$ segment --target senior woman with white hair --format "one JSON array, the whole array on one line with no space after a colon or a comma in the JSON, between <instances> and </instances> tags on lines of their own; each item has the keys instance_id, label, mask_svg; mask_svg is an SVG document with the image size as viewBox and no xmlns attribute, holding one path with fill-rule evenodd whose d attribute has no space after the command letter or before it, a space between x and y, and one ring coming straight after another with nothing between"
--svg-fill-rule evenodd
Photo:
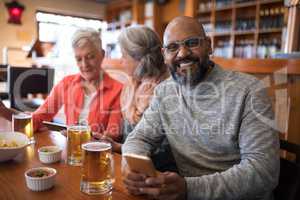
<instances>
[{"instance_id":1,"label":"senior woman with white hair","mask_svg":"<svg viewBox=\"0 0 300 200\"><path fill-rule=\"evenodd\" d=\"M161 52L162 45L158 35L151 29L145 26L133 26L127 28L122 31L119 37L119 42L122 54L122 63L129 73L131 78L124 86L121 96L121 104L123 120L123 129L122 134L124 143L126 138L142 118L143 113L148 107L154 92L155 87L161 82L170 76ZM157 151L152 153L152 159L156 168L161 171L169 170L170 171L176 171L176 165L166 138L162 142L161 146ZM112 141L114 151L121 152L121 143L114 142ZM105 136L101 139L108 139L110 138Z\"/></svg>"},{"instance_id":2,"label":"senior woman with white hair","mask_svg":"<svg viewBox=\"0 0 300 200\"><path fill-rule=\"evenodd\" d=\"M42 120L51 121L62 106L64 106L64 112L66 116L66 125L81 124L86 124L90 126L93 132L100 134L108 132L110 137L117 141L120 139L120 124L121 120L120 101L120 96L122 89L122 84L113 79L106 73L102 70L101 66L104 55L104 51L101 46L101 40L98 32L93 29L87 28L89 29L80 29L76 31L72 39L72 46L75 54L75 58L80 72L77 74L67 76L56 85L44 102L33 114L33 121L34 129L36 130L42 127ZM16 111L6 108L1 102L0 111L6 119L11 120L11 115Z\"/></svg>"}]
</instances>

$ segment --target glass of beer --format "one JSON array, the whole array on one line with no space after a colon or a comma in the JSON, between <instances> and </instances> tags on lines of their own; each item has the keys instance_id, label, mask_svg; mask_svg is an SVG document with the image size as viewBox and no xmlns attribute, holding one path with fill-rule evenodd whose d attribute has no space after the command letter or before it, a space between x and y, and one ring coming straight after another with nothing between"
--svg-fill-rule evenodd
<instances>
[{"instance_id":1,"label":"glass of beer","mask_svg":"<svg viewBox=\"0 0 300 200\"><path fill-rule=\"evenodd\" d=\"M91 137L91 131L89 127L90 126L82 125L72 125L67 127L67 162L69 165L80 166L82 163L82 151L81 146L82 144L87 142L90 141Z\"/></svg>"},{"instance_id":2,"label":"glass of beer","mask_svg":"<svg viewBox=\"0 0 300 200\"><path fill-rule=\"evenodd\" d=\"M19 113L17 114L13 114L12 117L12 130L18 132L24 133L29 139L30 143L34 143L35 141L33 135L33 129L32 116L29 114L23 113Z\"/></svg>"},{"instance_id":3,"label":"glass of beer","mask_svg":"<svg viewBox=\"0 0 300 200\"><path fill-rule=\"evenodd\" d=\"M114 179L114 168L113 163L112 148L111 144L107 142L97 141L92 141L94 142L89 142L82 145L83 155L83 162L81 170L81 177L80 190L85 193L90 195L99 194L105 194L111 192Z\"/></svg>"}]
</instances>

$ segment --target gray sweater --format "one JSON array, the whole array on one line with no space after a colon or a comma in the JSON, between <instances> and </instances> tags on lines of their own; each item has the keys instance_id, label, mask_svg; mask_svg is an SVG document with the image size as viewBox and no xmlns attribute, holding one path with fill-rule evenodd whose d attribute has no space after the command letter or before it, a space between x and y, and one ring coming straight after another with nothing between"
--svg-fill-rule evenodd
<instances>
[{"instance_id":1,"label":"gray sweater","mask_svg":"<svg viewBox=\"0 0 300 200\"><path fill-rule=\"evenodd\" d=\"M133 153L148 155L159 145L164 135L168 138L180 175L185 177L187 185L187 196L189 200L196 199L205 200L258 199L268 200L272 198L272 191L277 184L279 172L279 144L278 133L273 129L274 125L273 112L263 84L252 76L236 72L223 70L219 66L215 66L205 81L199 84L194 88L188 88L175 83L171 78L158 85L153 98L149 107L145 112L140 122L127 139L122 149L124 153Z\"/></svg>"}]
</instances>

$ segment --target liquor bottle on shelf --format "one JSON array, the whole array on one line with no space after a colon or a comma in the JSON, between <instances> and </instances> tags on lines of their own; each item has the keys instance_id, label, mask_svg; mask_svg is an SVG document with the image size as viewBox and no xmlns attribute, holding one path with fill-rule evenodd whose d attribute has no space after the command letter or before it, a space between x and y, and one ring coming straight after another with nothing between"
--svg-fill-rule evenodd
<instances>
[{"instance_id":1,"label":"liquor bottle on shelf","mask_svg":"<svg viewBox=\"0 0 300 200\"><path fill-rule=\"evenodd\" d=\"M280 51L280 39L276 38L263 38L259 40L259 44L257 48L257 57L260 58L264 58L273 57L276 53Z\"/></svg>"},{"instance_id":2,"label":"liquor bottle on shelf","mask_svg":"<svg viewBox=\"0 0 300 200\"><path fill-rule=\"evenodd\" d=\"M269 8L265 8L261 10L260 11L260 29L264 29L281 28L284 26L284 8L282 7L273 7Z\"/></svg>"},{"instance_id":3,"label":"liquor bottle on shelf","mask_svg":"<svg viewBox=\"0 0 300 200\"><path fill-rule=\"evenodd\" d=\"M243 52L243 57L246 58L252 58L253 56L254 49L253 42L252 40L246 40L245 47L244 45Z\"/></svg>"},{"instance_id":4,"label":"liquor bottle on shelf","mask_svg":"<svg viewBox=\"0 0 300 200\"><path fill-rule=\"evenodd\" d=\"M216 0L216 7L217 9L231 5L232 5L233 1L234 0Z\"/></svg>"},{"instance_id":5,"label":"liquor bottle on shelf","mask_svg":"<svg viewBox=\"0 0 300 200\"><path fill-rule=\"evenodd\" d=\"M236 21L236 25L235 29L238 31L246 31L255 29L255 19L251 18L246 18L242 19L239 19Z\"/></svg>"},{"instance_id":6,"label":"liquor bottle on shelf","mask_svg":"<svg viewBox=\"0 0 300 200\"><path fill-rule=\"evenodd\" d=\"M216 46L214 50L214 56L222 57L227 58L231 58L231 52L232 46L230 44L229 40L222 40L218 41Z\"/></svg>"},{"instance_id":7,"label":"liquor bottle on shelf","mask_svg":"<svg viewBox=\"0 0 300 200\"><path fill-rule=\"evenodd\" d=\"M254 48L253 44L253 40L245 39L244 40L240 40L237 44L235 48L235 57L246 58L252 58L253 56Z\"/></svg>"},{"instance_id":8,"label":"liquor bottle on shelf","mask_svg":"<svg viewBox=\"0 0 300 200\"><path fill-rule=\"evenodd\" d=\"M198 8L199 12L206 12L212 9L212 1L208 0L210 1L202 2L200 0L199 7Z\"/></svg>"},{"instance_id":9,"label":"liquor bottle on shelf","mask_svg":"<svg viewBox=\"0 0 300 200\"><path fill-rule=\"evenodd\" d=\"M265 58L266 58L266 51L267 51L265 43L263 39L261 39L260 41L259 39L259 44L257 48L257 58L262 58L260 59Z\"/></svg>"},{"instance_id":10,"label":"liquor bottle on shelf","mask_svg":"<svg viewBox=\"0 0 300 200\"><path fill-rule=\"evenodd\" d=\"M241 57L241 50L242 46L241 48L241 43L242 42L238 43L235 45L234 52L234 56L237 57Z\"/></svg>"},{"instance_id":11,"label":"liquor bottle on shelf","mask_svg":"<svg viewBox=\"0 0 300 200\"><path fill-rule=\"evenodd\" d=\"M264 10L260 10L259 14L260 16L260 26L259 24L260 29L265 29L265 23L263 22L265 15L265 14Z\"/></svg>"},{"instance_id":12,"label":"liquor bottle on shelf","mask_svg":"<svg viewBox=\"0 0 300 200\"><path fill-rule=\"evenodd\" d=\"M232 24L231 21L218 21L217 23L216 21L215 30L217 32L230 32L232 28Z\"/></svg>"}]
</instances>

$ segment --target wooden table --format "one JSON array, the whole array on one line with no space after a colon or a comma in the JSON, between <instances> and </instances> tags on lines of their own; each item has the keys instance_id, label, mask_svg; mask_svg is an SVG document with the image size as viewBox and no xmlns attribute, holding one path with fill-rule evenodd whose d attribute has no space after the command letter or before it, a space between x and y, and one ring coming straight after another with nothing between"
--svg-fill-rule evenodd
<instances>
[{"instance_id":1,"label":"wooden table","mask_svg":"<svg viewBox=\"0 0 300 200\"><path fill-rule=\"evenodd\" d=\"M107 196L100 195L90 196L80 192L80 167L76 166L70 166L66 164L66 137L57 132L47 131L45 132L41 132L34 135L36 143L26 147L24 154L18 156L13 160L0 163L0 199L3 200L13 199L28 200L43 199L41 200L52 199L61 199L65 200L70 199L95 199L100 200L104 199L127 200L141 200L146 198L129 195L126 191L123 185L120 168L121 164L121 156L118 154L114 154L115 178L114 188L111 195L105 195ZM28 189L25 182L24 172L28 169L40 166L48 166L56 169L58 173L56 177L56 182L54 187L49 190L41 192L33 192ZM50 164L43 164L39 161L37 152L38 148L46 145L57 145L63 149L62 158L61 162ZM6 130L10 130L10 125L1 123L3 121L1 118L0 127L0 131Z\"/></svg>"}]
</instances>

